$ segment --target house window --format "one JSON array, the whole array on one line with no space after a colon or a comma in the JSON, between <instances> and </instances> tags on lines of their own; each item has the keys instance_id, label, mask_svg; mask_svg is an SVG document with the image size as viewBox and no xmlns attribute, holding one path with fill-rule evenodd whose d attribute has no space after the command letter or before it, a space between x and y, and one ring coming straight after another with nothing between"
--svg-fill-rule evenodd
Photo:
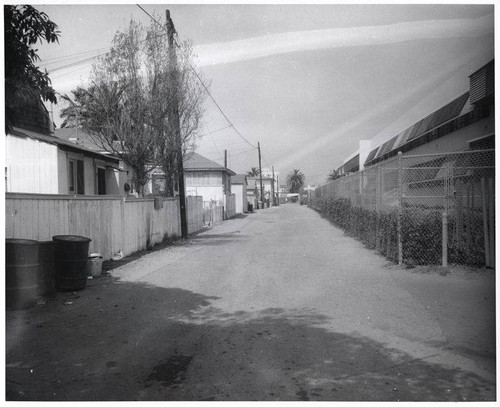
<instances>
[{"instance_id":1,"label":"house window","mask_svg":"<svg viewBox=\"0 0 500 407\"><path fill-rule=\"evenodd\" d=\"M98 166L97 171L97 191L98 195L105 195L106 193L106 172L104 168L99 168Z\"/></svg>"},{"instance_id":2,"label":"house window","mask_svg":"<svg viewBox=\"0 0 500 407\"><path fill-rule=\"evenodd\" d=\"M74 160L69 160L68 165L68 175L69 191L70 193L74 193L75 191L75 164Z\"/></svg>"},{"instance_id":3,"label":"house window","mask_svg":"<svg viewBox=\"0 0 500 407\"><path fill-rule=\"evenodd\" d=\"M68 161L68 185L70 193L83 194L85 193L84 180L84 164L83 160L74 160L72 159Z\"/></svg>"}]
</instances>

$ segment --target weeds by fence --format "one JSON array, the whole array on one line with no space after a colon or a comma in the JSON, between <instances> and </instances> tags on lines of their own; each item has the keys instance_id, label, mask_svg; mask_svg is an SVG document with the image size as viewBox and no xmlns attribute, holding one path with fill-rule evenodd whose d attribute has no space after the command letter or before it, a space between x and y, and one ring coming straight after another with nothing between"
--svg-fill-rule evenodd
<instances>
[{"instance_id":1,"label":"weeds by fence","mask_svg":"<svg viewBox=\"0 0 500 407\"><path fill-rule=\"evenodd\" d=\"M376 249L390 260L414 265L451 263L494 267L495 244L494 227L495 210L494 205L495 156L493 150L475 150L462 152L437 155L405 156L401 154L395 158L321 186L314 191L310 205L340 227L358 238L371 248Z\"/></svg>"}]
</instances>

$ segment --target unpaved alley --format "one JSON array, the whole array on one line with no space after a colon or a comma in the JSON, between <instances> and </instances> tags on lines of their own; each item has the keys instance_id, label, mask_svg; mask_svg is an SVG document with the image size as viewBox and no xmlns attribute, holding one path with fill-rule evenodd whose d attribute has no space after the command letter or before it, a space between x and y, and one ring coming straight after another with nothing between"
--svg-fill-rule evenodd
<instances>
[{"instance_id":1,"label":"unpaved alley","mask_svg":"<svg viewBox=\"0 0 500 407\"><path fill-rule=\"evenodd\" d=\"M184 243L155 251L90 282L85 290L73 293L57 293L54 298L29 310L7 312L6 361L7 400L311 400L338 401L495 400L495 271L452 268L449 273L439 269L407 269L389 264L384 258L367 249L306 207L290 204L259 211L215 226Z\"/></svg>"}]
</instances>

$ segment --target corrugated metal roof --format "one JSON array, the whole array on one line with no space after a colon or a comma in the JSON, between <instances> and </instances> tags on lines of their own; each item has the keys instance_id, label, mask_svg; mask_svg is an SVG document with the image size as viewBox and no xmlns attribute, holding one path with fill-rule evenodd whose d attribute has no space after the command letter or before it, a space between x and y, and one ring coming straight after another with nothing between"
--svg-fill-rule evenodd
<instances>
[{"instance_id":1,"label":"corrugated metal roof","mask_svg":"<svg viewBox=\"0 0 500 407\"><path fill-rule=\"evenodd\" d=\"M346 163L343 165L345 173L346 172L355 172L359 170L359 154L358 154L355 156Z\"/></svg>"},{"instance_id":2,"label":"corrugated metal roof","mask_svg":"<svg viewBox=\"0 0 500 407\"><path fill-rule=\"evenodd\" d=\"M378 156L381 156L391 151L395 143L398 136L395 136L384 143L380 149Z\"/></svg>"},{"instance_id":3,"label":"corrugated metal roof","mask_svg":"<svg viewBox=\"0 0 500 407\"><path fill-rule=\"evenodd\" d=\"M405 142L407 142L420 136L430 130L456 117L461 113L463 108L469 97L469 92L467 92L438 110L432 113L413 125L411 133Z\"/></svg>"},{"instance_id":4,"label":"corrugated metal roof","mask_svg":"<svg viewBox=\"0 0 500 407\"><path fill-rule=\"evenodd\" d=\"M365 163L367 163L374 159L380 147L377 147L371 151L367 157L365 161Z\"/></svg>"}]
</instances>

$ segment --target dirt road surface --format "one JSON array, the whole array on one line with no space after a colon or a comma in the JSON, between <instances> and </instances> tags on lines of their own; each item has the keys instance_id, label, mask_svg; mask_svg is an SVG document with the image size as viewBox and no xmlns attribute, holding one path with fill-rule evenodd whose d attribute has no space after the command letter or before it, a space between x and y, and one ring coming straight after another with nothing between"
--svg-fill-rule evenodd
<instances>
[{"instance_id":1,"label":"dirt road surface","mask_svg":"<svg viewBox=\"0 0 500 407\"><path fill-rule=\"evenodd\" d=\"M6 388L8 400L303 400L446 401L495 400L495 271L452 268L449 274L427 269L406 269L392 264L343 233L308 207L289 204L264 210L219 224L183 243L150 253L89 282L85 291L59 294L30 310L6 312Z\"/></svg>"}]
</instances>

